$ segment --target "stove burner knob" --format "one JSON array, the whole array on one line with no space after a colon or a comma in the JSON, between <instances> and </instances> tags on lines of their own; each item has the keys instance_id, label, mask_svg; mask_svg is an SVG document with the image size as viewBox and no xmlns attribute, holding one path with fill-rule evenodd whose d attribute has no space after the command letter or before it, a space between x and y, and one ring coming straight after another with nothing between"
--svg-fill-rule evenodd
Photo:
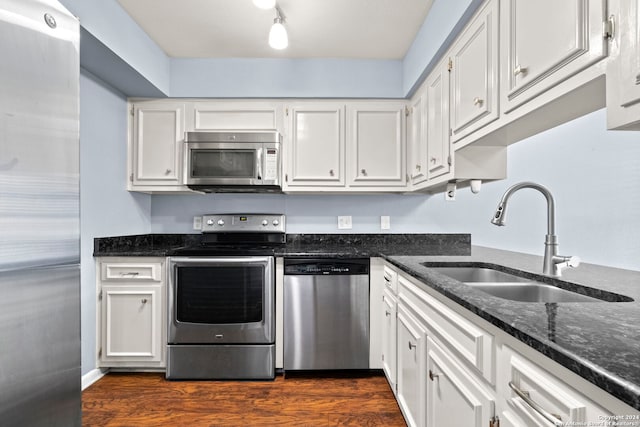
<instances>
[{"instance_id":1,"label":"stove burner knob","mask_svg":"<svg viewBox=\"0 0 640 427\"><path fill-rule=\"evenodd\" d=\"M224 226L225 223L224 220L221 219L217 221L217 224L220 226Z\"/></svg>"},{"instance_id":2,"label":"stove burner knob","mask_svg":"<svg viewBox=\"0 0 640 427\"><path fill-rule=\"evenodd\" d=\"M279 222L276 218L274 221L273 219L273 224L274 226L278 226L279 224Z\"/></svg>"},{"instance_id":3,"label":"stove burner knob","mask_svg":"<svg viewBox=\"0 0 640 427\"><path fill-rule=\"evenodd\" d=\"M212 219L208 219L210 220L207 220L207 225L211 226L214 225L214 221Z\"/></svg>"},{"instance_id":4,"label":"stove burner knob","mask_svg":"<svg viewBox=\"0 0 640 427\"><path fill-rule=\"evenodd\" d=\"M268 225L268 221L266 220L267 219L263 220L261 224L263 225L261 226L266 226Z\"/></svg>"}]
</instances>

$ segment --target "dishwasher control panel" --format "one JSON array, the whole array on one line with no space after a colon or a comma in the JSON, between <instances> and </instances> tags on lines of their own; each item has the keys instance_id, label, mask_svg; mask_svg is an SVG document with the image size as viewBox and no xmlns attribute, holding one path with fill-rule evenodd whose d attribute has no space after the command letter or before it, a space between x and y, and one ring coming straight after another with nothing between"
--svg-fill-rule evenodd
<instances>
[{"instance_id":1,"label":"dishwasher control panel","mask_svg":"<svg viewBox=\"0 0 640 427\"><path fill-rule=\"evenodd\" d=\"M333 259L329 258L317 259L289 259L285 258L284 265L285 270L284 275L358 275L369 274L369 258L346 259L338 258Z\"/></svg>"}]
</instances>

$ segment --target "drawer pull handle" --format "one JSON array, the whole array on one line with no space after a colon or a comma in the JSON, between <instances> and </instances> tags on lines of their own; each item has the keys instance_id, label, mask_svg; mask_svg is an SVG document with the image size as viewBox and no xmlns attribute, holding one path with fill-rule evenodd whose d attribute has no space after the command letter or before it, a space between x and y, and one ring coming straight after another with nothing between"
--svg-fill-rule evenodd
<instances>
[{"instance_id":1,"label":"drawer pull handle","mask_svg":"<svg viewBox=\"0 0 640 427\"><path fill-rule=\"evenodd\" d=\"M409 341L408 344L409 350L413 350L412 349L416 348L416 344L411 343L411 341Z\"/></svg>"},{"instance_id":2,"label":"drawer pull handle","mask_svg":"<svg viewBox=\"0 0 640 427\"><path fill-rule=\"evenodd\" d=\"M431 370L429 370L429 379L432 381L434 381L434 379L439 377L441 375L438 373L433 373L433 371Z\"/></svg>"},{"instance_id":3,"label":"drawer pull handle","mask_svg":"<svg viewBox=\"0 0 640 427\"><path fill-rule=\"evenodd\" d=\"M526 403L532 408L555 426L564 426L560 415L550 413L543 408L537 403L531 399L528 392L520 390L514 383L510 381L509 384L510 388Z\"/></svg>"},{"instance_id":4,"label":"drawer pull handle","mask_svg":"<svg viewBox=\"0 0 640 427\"><path fill-rule=\"evenodd\" d=\"M139 272L123 272L122 271L121 276L130 276L134 277L139 275Z\"/></svg>"},{"instance_id":5,"label":"drawer pull handle","mask_svg":"<svg viewBox=\"0 0 640 427\"><path fill-rule=\"evenodd\" d=\"M146 299L147 298L141 300L142 305L143 304L145 304L149 301Z\"/></svg>"},{"instance_id":6,"label":"drawer pull handle","mask_svg":"<svg viewBox=\"0 0 640 427\"><path fill-rule=\"evenodd\" d=\"M527 68L520 65L517 65L514 69L513 74L516 76L522 74L526 74L527 70Z\"/></svg>"}]
</instances>

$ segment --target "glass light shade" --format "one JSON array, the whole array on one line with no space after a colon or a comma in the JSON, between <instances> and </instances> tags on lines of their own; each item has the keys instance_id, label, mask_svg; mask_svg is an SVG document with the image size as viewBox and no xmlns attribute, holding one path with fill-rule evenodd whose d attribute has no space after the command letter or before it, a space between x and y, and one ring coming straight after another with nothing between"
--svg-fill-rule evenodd
<instances>
[{"instance_id":1,"label":"glass light shade","mask_svg":"<svg viewBox=\"0 0 640 427\"><path fill-rule=\"evenodd\" d=\"M285 49L288 45L288 37L287 32L284 26L281 22L275 22L272 26L270 30L269 37L269 45L274 49L280 50Z\"/></svg>"},{"instance_id":2,"label":"glass light shade","mask_svg":"<svg viewBox=\"0 0 640 427\"><path fill-rule=\"evenodd\" d=\"M253 0L253 4L257 7L261 9L270 9L274 8L276 4L276 0Z\"/></svg>"}]
</instances>

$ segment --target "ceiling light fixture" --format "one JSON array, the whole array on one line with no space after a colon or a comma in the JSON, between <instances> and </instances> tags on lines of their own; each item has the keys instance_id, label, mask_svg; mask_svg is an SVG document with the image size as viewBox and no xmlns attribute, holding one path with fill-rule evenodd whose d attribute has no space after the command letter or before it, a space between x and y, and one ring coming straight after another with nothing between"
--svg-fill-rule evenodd
<instances>
[{"instance_id":1,"label":"ceiling light fixture","mask_svg":"<svg viewBox=\"0 0 640 427\"><path fill-rule=\"evenodd\" d=\"M288 37L286 29L283 24L284 22L284 17L282 12L276 4L275 8L276 12L276 17L272 26L269 33L269 45L274 49L280 50L285 49L288 45Z\"/></svg>"},{"instance_id":2,"label":"ceiling light fixture","mask_svg":"<svg viewBox=\"0 0 640 427\"><path fill-rule=\"evenodd\" d=\"M274 8L276 4L276 0L253 0L253 4L257 7L261 9L265 9L265 10Z\"/></svg>"}]
</instances>

